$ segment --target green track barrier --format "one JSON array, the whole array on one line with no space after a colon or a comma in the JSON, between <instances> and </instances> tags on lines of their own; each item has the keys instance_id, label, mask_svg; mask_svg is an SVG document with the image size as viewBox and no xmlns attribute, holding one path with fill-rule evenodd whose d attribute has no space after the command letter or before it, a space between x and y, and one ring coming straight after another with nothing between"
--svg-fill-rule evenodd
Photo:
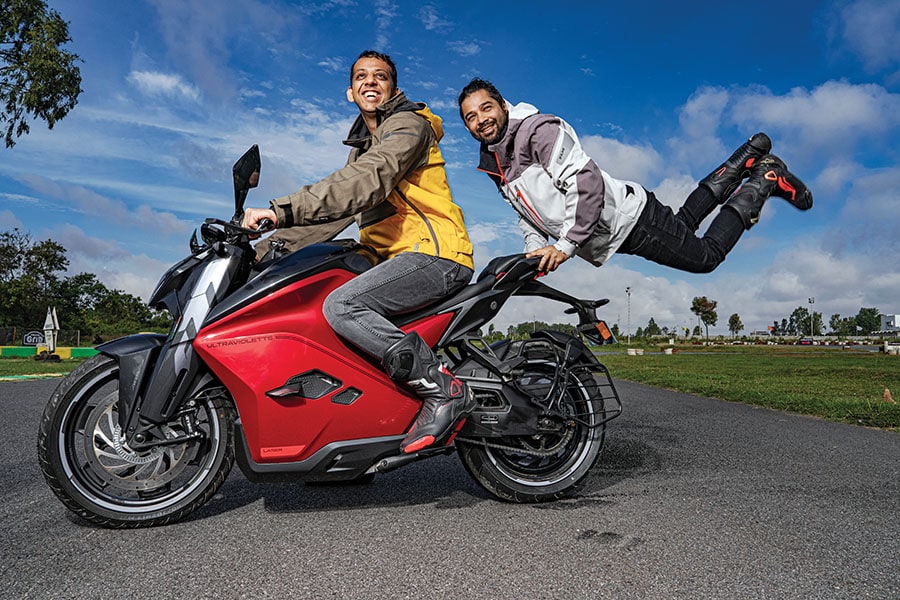
<instances>
[{"instance_id":1,"label":"green track barrier","mask_svg":"<svg viewBox=\"0 0 900 600\"><path fill-rule=\"evenodd\" d=\"M0 357L32 357L36 355L40 352L46 350L45 346L32 347L24 346L2 346L0 349ZM81 358L93 356L98 353L96 349L87 347L58 347L55 353L62 359L73 358Z\"/></svg>"}]
</instances>

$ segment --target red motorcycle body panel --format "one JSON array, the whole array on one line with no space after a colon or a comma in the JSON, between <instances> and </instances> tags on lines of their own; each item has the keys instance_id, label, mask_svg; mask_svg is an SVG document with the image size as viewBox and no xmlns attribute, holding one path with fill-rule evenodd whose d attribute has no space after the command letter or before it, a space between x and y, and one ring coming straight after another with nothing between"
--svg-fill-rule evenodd
<instances>
[{"instance_id":1,"label":"red motorcycle body panel","mask_svg":"<svg viewBox=\"0 0 900 600\"><path fill-rule=\"evenodd\" d=\"M367 438L402 435L414 420L421 404L414 395L396 386L376 361L365 356L340 339L329 326L321 311L322 302L330 292L354 276L344 269L332 269L309 277L279 290L201 329L194 342L194 349L233 395L253 461L260 463L294 462L305 459L330 442ZM291 377L317 370L334 381L337 387L314 399L293 395L275 397L266 394L285 387ZM404 327L406 331L416 330L429 345L434 345L452 320L452 312L427 317ZM356 398L347 404L343 399L349 395Z\"/></svg>"}]
</instances>

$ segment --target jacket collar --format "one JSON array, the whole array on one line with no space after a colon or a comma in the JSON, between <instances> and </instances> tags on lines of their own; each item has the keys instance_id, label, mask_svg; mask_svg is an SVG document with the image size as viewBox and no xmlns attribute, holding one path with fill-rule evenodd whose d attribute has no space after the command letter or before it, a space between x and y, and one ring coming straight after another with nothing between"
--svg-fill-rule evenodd
<instances>
[{"instance_id":1,"label":"jacket collar","mask_svg":"<svg viewBox=\"0 0 900 600\"><path fill-rule=\"evenodd\" d=\"M420 106L410 101L406 98L404 93L401 90L386 102L376 108L376 120L379 127L386 119L393 114L405 111L414 111L420 109ZM343 142L346 145L359 148L365 147L370 141L371 135L361 115L359 115L354 122L347 137Z\"/></svg>"},{"instance_id":2,"label":"jacket collar","mask_svg":"<svg viewBox=\"0 0 900 600\"><path fill-rule=\"evenodd\" d=\"M539 110L532 105L524 102L513 105L506 101L506 105L509 116L506 130L503 136L497 143L489 145L484 143L480 145L479 169L491 173L497 172L497 160L494 155L505 157L512 153L518 129L526 118L539 114Z\"/></svg>"}]
</instances>

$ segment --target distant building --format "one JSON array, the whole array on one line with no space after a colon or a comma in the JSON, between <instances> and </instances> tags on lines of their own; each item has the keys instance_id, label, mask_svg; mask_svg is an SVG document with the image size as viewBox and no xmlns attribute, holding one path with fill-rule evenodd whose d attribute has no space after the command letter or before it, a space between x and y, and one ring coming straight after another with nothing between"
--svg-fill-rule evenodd
<instances>
[{"instance_id":1,"label":"distant building","mask_svg":"<svg viewBox=\"0 0 900 600\"><path fill-rule=\"evenodd\" d=\"M767 337L771 335L772 335L772 331L767 329L768 330L760 330L752 331L750 334L751 337Z\"/></svg>"},{"instance_id":2,"label":"distant building","mask_svg":"<svg viewBox=\"0 0 900 600\"><path fill-rule=\"evenodd\" d=\"M881 323L879 333L885 335L896 335L900 334L900 315L883 315L879 315Z\"/></svg>"}]
</instances>

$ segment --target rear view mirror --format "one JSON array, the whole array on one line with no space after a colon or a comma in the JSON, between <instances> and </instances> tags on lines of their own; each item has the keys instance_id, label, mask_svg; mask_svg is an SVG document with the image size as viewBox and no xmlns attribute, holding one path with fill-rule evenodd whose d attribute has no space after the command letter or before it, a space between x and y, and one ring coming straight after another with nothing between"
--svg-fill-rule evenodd
<instances>
[{"instance_id":1,"label":"rear view mirror","mask_svg":"<svg viewBox=\"0 0 900 600\"><path fill-rule=\"evenodd\" d=\"M261 162L258 145L254 144L233 166L233 174L235 198L235 215L234 220L239 220L243 213L244 205L248 191L258 186L261 167Z\"/></svg>"}]
</instances>

